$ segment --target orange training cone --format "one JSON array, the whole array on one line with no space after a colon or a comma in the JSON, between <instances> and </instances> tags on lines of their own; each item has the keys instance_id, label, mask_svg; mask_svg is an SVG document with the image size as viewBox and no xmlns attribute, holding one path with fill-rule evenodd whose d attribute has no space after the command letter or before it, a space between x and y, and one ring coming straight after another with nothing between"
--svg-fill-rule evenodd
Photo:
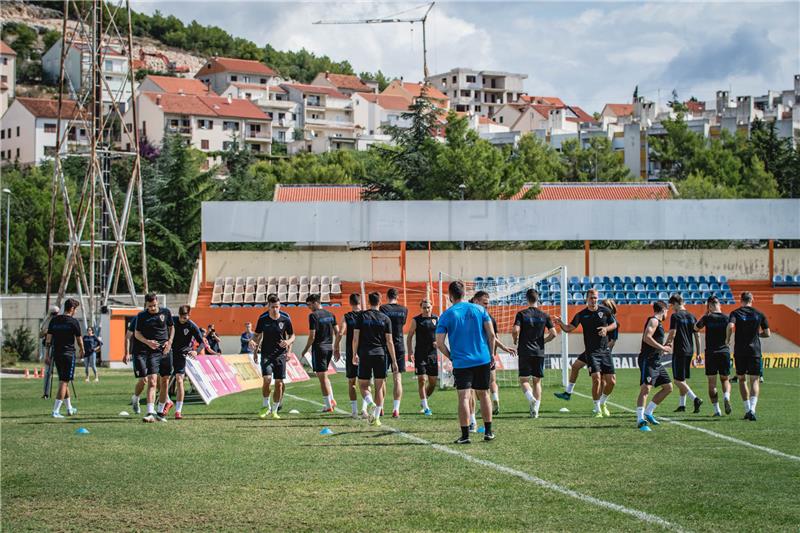
<instances>
[{"instance_id":1,"label":"orange training cone","mask_svg":"<svg viewBox=\"0 0 800 533\"><path fill-rule=\"evenodd\" d=\"M30 374L29 369L26 368L24 372L25 379L30 379Z\"/></svg>"},{"instance_id":2,"label":"orange training cone","mask_svg":"<svg viewBox=\"0 0 800 533\"><path fill-rule=\"evenodd\" d=\"M34 367L34 378L38 379L39 377L38 368L36 367Z\"/></svg>"},{"instance_id":3,"label":"orange training cone","mask_svg":"<svg viewBox=\"0 0 800 533\"><path fill-rule=\"evenodd\" d=\"M40 370L40 378L42 378L42 380L45 376L45 371L44 367L41 367Z\"/></svg>"}]
</instances>

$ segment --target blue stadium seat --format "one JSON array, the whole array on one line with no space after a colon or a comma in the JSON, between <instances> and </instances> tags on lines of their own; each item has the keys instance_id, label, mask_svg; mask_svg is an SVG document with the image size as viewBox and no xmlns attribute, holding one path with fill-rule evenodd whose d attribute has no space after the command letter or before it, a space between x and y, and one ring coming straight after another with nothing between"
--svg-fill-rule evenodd
<instances>
[{"instance_id":1,"label":"blue stadium seat","mask_svg":"<svg viewBox=\"0 0 800 533\"><path fill-rule=\"evenodd\" d=\"M719 276L718 280L720 284L726 284L728 281L726 276L722 275L723 276Z\"/></svg>"},{"instance_id":2,"label":"blue stadium seat","mask_svg":"<svg viewBox=\"0 0 800 533\"><path fill-rule=\"evenodd\" d=\"M663 292L663 291L658 293L658 299L661 300L666 301L669 299L669 295L667 292Z\"/></svg>"},{"instance_id":3,"label":"blue stadium seat","mask_svg":"<svg viewBox=\"0 0 800 533\"><path fill-rule=\"evenodd\" d=\"M592 276L592 283L595 284L599 284L603 283L603 278L602 278L598 276L594 276L593 278Z\"/></svg>"},{"instance_id":4,"label":"blue stadium seat","mask_svg":"<svg viewBox=\"0 0 800 533\"><path fill-rule=\"evenodd\" d=\"M709 284L709 290L714 291L719 291L721 290L721 286L717 283L715 282Z\"/></svg>"},{"instance_id":5,"label":"blue stadium seat","mask_svg":"<svg viewBox=\"0 0 800 533\"><path fill-rule=\"evenodd\" d=\"M666 283L668 284L672 284L676 283L676 279L672 276L667 276L666 279Z\"/></svg>"},{"instance_id":6,"label":"blue stadium seat","mask_svg":"<svg viewBox=\"0 0 800 533\"><path fill-rule=\"evenodd\" d=\"M646 291L645 285L640 282L636 284L634 288L635 291L640 292Z\"/></svg>"},{"instance_id":7,"label":"blue stadium seat","mask_svg":"<svg viewBox=\"0 0 800 533\"><path fill-rule=\"evenodd\" d=\"M641 276L635 276L634 279L634 283L640 284L645 282Z\"/></svg>"},{"instance_id":8,"label":"blue stadium seat","mask_svg":"<svg viewBox=\"0 0 800 533\"><path fill-rule=\"evenodd\" d=\"M637 296L636 294L632 292L628 292L625 296L625 299L629 301L633 302L637 300Z\"/></svg>"},{"instance_id":9,"label":"blue stadium seat","mask_svg":"<svg viewBox=\"0 0 800 533\"><path fill-rule=\"evenodd\" d=\"M674 283L668 283L666 287L666 290L669 292L673 292L678 290L678 286L677 284L673 282Z\"/></svg>"},{"instance_id":10,"label":"blue stadium seat","mask_svg":"<svg viewBox=\"0 0 800 533\"><path fill-rule=\"evenodd\" d=\"M676 281L677 284L686 284L687 282L686 278L683 276L677 276Z\"/></svg>"},{"instance_id":11,"label":"blue stadium seat","mask_svg":"<svg viewBox=\"0 0 800 533\"><path fill-rule=\"evenodd\" d=\"M700 283L699 283L698 287L701 292L710 290L709 285L706 283L702 282Z\"/></svg>"},{"instance_id":12,"label":"blue stadium seat","mask_svg":"<svg viewBox=\"0 0 800 533\"><path fill-rule=\"evenodd\" d=\"M702 301L702 297L700 293L698 292L693 292L690 294L690 298L693 300L698 301Z\"/></svg>"},{"instance_id":13,"label":"blue stadium seat","mask_svg":"<svg viewBox=\"0 0 800 533\"><path fill-rule=\"evenodd\" d=\"M656 283L656 280L651 276L646 276L645 279L645 283L648 284L652 284Z\"/></svg>"},{"instance_id":14,"label":"blue stadium seat","mask_svg":"<svg viewBox=\"0 0 800 533\"><path fill-rule=\"evenodd\" d=\"M603 279L603 283L607 285L613 283L612 278L611 278L608 276L604 276Z\"/></svg>"},{"instance_id":15,"label":"blue stadium seat","mask_svg":"<svg viewBox=\"0 0 800 533\"><path fill-rule=\"evenodd\" d=\"M655 282L658 284L666 284L667 282L663 276L656 276L655 278Z\"/></svg>"},{"instance_id":16,"label":"blue stadium seat","mask_svg":"<svg viewBox=\"0 0 800 533\"><path fill-rule=\"evenodd\" d=\"M708 283L708 279L706 276L702 275L701 274L698 278L698 283Z\"/></svg>"},{"instance_id":17,"label":"blue stadium seat","mask_svg":"<svg viewBox=\"0 0 800 533\"><path fill-rule=\"evenodd\" d=\"M635 290L634 287L635 286L631 283L628 283L626 282L623 287L623 291L624 290L627 292Z\"/></svg>"},{"instance_id":18,"label":"blue stadium seat","mask_svg":"<svg viewBox=\"0 0 800 533\"><path fill-rule=\"evenodd\" d=\"M687 289L689 291L697 291L699 290L699 286L695 283L689 283Z\"/></svg>"},{"instance_id":19,"label":"blue stadium seat","mask_svg":"<svg viewBox=\"0 0 800 533\"><path fill-rule=\"evenodd\" d=\"M618 276L614 276L612 279L613 283L616 284L622 284L623 282L622 278Z\"/></svg>"},{"instance_id":20,"label":"blue stadium seat","mask_svg":"<svg viewBox=\"0 0 800 533\"><path fill-rule=\"evenodd\" d=\"M590 284L592 283L592 279L590 277L586 276L585 276L583 277L582 277L580 282L583 284Z\"/></svg>"},{"instance_id":21,"label":"blue stadium seat","mask_svg":"<svg viewBox=\"0 0 800 533\"><path fill-rule=\"evenodd\" d=\"M577 284L581 282L580 278L576 276L571 276L569 279L569 283L572 284Z\"/></svg>"},{"instance_id":22,"label":"blue stadium seat","mask_svg":"<svg viewBox=\"0 0 800 533\"><path fill-rule=\"evenodd\" d=\"M625 276L623 279L624 283L627 284L633 284L634 282L633 278L632 278L629 276Z\"/></svg>"},{"instance_id":23,"label":"blue stadium seat","mask_svg":"<svg viewBox=\"0 0 800 533\"><path fill-rule=\"evenodd\" d=\"M713 275L712 275L708 277L708 283L710 284L714 283L718 283L718 279Z\"/></svg>"},{"instance_id":24,"label":"blue stadium seat","mask_svg":"<svg viewBox=\"0 0 800 533\"><path fill-rule=\"evenodd\" d=\"M553 292L560 293L561 289L561 288L560 284L556 283L550 285L550 291Z\"/></svg>"},{"instance_id":25,"label":"blue stadium seat","mask_svg":"<svg viewBox=\"0 0 800 533\"><path fill-rule=\"evenodd\" d=\"M695 276L688 276L687 278L687 282L691 284L695 284L698 283L697 278L696 280Z\"/></svg>"},{"instance_id":26,"label":"blue stadium seat","mask_svg":"<svg viewBox=\"0 0 800 533\"><path fill-rule=\"evenodd\" d=\"M655 286L657 291L661 292L662 291L668 291L667 286L665 283L661 282L662 283L656 283L656 285Z\"/></svg>"},{"instance_id":27,"label":"blue stadium seat","mask_svg":"<svg viewBox=\"0 0 800 533\"><path fill-rule=\"evenodd\" d=\"M783 275L774 275L773 278L773 286L780 286L784 284L786 280Z\"/></svg>"}]
</instances>

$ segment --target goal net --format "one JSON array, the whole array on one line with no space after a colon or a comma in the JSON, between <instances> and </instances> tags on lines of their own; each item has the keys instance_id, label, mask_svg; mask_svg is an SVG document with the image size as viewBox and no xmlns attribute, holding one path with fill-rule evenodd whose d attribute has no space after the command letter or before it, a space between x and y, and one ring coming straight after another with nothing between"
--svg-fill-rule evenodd
<instances>
[{"instance_id":1,"label":"goal net","mask_svg":"<svg viewBox=\"0 0 800 533\"><path fill-rule=\"evenodd\" d=\"M450 306L447 289L450 282L458 280L463 282L467 290L467 298L471 298L479 291L486 291L489 296L488 312L496 322L500 342L506 347L513 348L512 331L516 313L527 308L526 291L532 287L540 293L540 309L552 317L560 316L562 320L567 321L567 273L565 265L548 271L526 276L493 276L464 279L440 271L436 291L434 304L439 315ZM545 345L545 374L542 380L543 387L566 385L568 373L568 347L567 334L562 332L556 338ZM495 358L497 383L501 387L518 387L518 359L503 349L498 347ZM439 382L441 388L453 387L452 364L440 354L440 369Z\"/></svg>"}]
</instances>

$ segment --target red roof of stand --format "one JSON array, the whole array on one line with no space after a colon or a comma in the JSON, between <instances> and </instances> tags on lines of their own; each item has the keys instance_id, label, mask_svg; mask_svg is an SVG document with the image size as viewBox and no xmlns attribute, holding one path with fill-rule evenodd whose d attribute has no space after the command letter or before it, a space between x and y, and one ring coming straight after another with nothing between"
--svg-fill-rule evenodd
<instances>
[{"instance_id":1,"label":"red roof of stand","mask_svg":"<svg viewBox=\"0 0 800 533\"><path fill-rule=\"evenodd\" d=\"M576 183L553 182L540 184L541 191L536 200L666 200L674 198L677 194L671 182L640 182ZM362 185L319 185L315 184L291 185L277 184L272 201L281 202L357 202L362 200L362 196L365 191ZM525 184L521 191L509 199L518 200L529 190L532 184Z\"/></svg>"}]
</instances>

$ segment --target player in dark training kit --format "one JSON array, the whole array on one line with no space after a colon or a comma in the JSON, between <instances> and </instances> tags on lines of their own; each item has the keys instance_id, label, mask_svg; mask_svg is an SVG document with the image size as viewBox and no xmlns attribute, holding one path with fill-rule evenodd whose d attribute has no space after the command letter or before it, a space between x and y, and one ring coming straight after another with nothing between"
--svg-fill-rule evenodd
<instances>
[{"instance_id":1,"label":"player in dark training kit","mask_svg":"<svg viewBox=\"0 0 800 533\"><path fill-rule=\"evenodd\" d=\"M351 405L351 415L354 419L359 417L357 390L357 379L358 367L353 362L353 334L357 322L358 316L362 310L361 305L361 299L360 295L354 293L349 296L349 302L351 306L351 310L344 315L344 319L337 329L334 345L334 358L337 362L340 357L340 346L341 338L345 337L345 364L346 376L348 380L348 392ZM366 401L362 407L362 411L366 413Z\"/></svg>"},{"instance_id":2,"label":"player in dark training kit","mask_svg":"<svg viewBox=\"0 0 800 533\"><path fill-rule=\"evenodd\" d=\"M662 301L658 301L653 304L654 314L646 322L644 329L638 363L641 372L640 391L637 400L637 423L640 431L651 431L650 425L659 425L653 414L655 409L672 391L672 385L667 371L661 364L661 355L672 351L672 347L665 344L665 332L662 325L667 313L667 304ZM661 387L649 403L647 403L648 395L653 387Z\"/></svg>"},{"instance_id":3,"label":"player in dark training kit","mask_svg":"<svg viewBox=\"0 0 800 533\"><path fill-rule=\"evenodd\" d=\"M388 304L380 306L380 311L390 318L392 325L392 335L395 353L397 360L397 372L393 372L393 408L392 417L397 418L400 414L400 406L403 392L402 387L402 374L405 370L406 363L405 356L405 347L403 333L408 314L408 309L397 302L398 292L396 288L392 288L387 291Z\"/></svg>"},{"instance_id":4,"label":"player in dark training kit","mask_svg":"<svg viewBox=\"0 0 800 533\"><path fill-rule=\"evenodd\" d=\"M259 418L264 419L271 414L272 418L279 419L278 409L282 402L285 387L284 382L286 375L286 357L289 349L295 339L292 323L288 315L280 311L281 304L277 295L271 294L267 297L268 311L259 316L256 324L255 335L249 342L252 350L254 363L259 364L258 355L259 349L261 354L260 364L262 375L262 406L259 412ZM271 405L270 400L271 381L275 379L275 388Z\"/></svg>"},{"instance_id":5,"label":"player in dark training kit","mask_svg":"<svg viewBox=\"0 0 800 533\"><path fill-rule=\"evenodd\" d=\"M137 316L132 316L129 321L126 329L125 346L125 351L123 357L123 364L127 364L136 356L132 355L137 353L146 348L135 338L136 322ZM146 375L139 375L135 362L133 368L136 381L134 394L131 398L131 403L133 414L140 414L140 397L146 385Z\"/></svg>"},{"instance_id":6,"label":"player in dark training kit","mask_svg":"<svg viewBox=\"0 0 800 533\"><path fill-rule=\"evenodd\" d=\"M519 360L519 382L525 396L529 403L530 417L538 418L542 392L541 380L544 376L545 344L555 338L556 332L551 317L539 309L539 293L534 289L527 289L526 296L529 307L522 311L518 312L515 318L512 336L517 347Z\"/></svg>"},{"instance_id":7,"label":"player in dark training kit","mask_svg":"<svg viewBox=\"0 0 800 533\"><path fill-rule=\"evenodd\" d=\"M135 354L134 364L137 377L146 377L147 383L147 413L143 420L144 422L167 421L163 415L164 405L158 413L155 409L155 394L158 383L158 374L164 375L165 370L171 374L171 360L170 355L174 334L174 324L170 310L159 306L157 295L149 292L145 297L145 310L137 314L135 336L140 344L139 351Z\"/></svg>"},{"instance_id":8,"label":"player in dark training kit","mask_svg":"<svg viewBox=\"0 0 800 533\"><path fill-rule=\"evenodd\" d=\"M730 367L730 352L729 347L726 343L726 333L729 320L728 315L722 313L719 299L715 296L710 296L707 301L707 312L698 321L694 327L697 332L705 330L705 372L708 382L708 393L714 409L713 417L721 416L719 401L716 384L718 373L723 393L724 407L726 415L731 414L730 393L731 386L729 381Z\"/></svg>"},{"instance_id":9,"label":"player in dark training kit","mask_svg":"<svg viewBox=\"0 0 800 533\"><path fill-rule=\"evenodd\" d=\"M754 296L749 292L742 292L740 299L741 306L732 312L729 318L729 324L726 334L726 344L730 345L731 336L735 333L734 342L734 359L740 392L743 402L745 411L744 420L756 421L756 406L760 389L759 377L761 372L762 357L760 338L768 338L771 334L766 316L752 306ZM746 377L749 377L750 390L748 390L748 381Z\"/></svg>"},{"instance_id":10,"label":"player in dark training kit","mask_svg":"<svg viewBox=\"0 0 800 533\"><path fill-rule=\"evenodd\" d=\"M49 367L52 359L57 371L59 382L58 389L52 413L52 418L63 418L60 412L62 403L66 404L67 415L71 416L77 413L77 409L72 406L68 388L69 382L73 380L77 346L79 358L85 356L80 323L73 317L80 304L77 300L68 297L63 306L64 314L53 316L48 325L45 340L45 365Z\"/></svg>"},{"instance_id":11,"label":"player in dark training kit","mask_svg":"<svg viewBox=\"0 0 800 533\"><path fill-rule=\"evenodd\" d=\"M679 405L675 412L685 412L687 396L689 400L693 402L693 410L695 414L699 412L702 401L693 391L686 381L690 378L690 368L696 353L700 352L700 339L695 327L697 321L694 315L685 309L683 297L679 294L674 294L668 299L672 312L670 319L670 326L666 344L672 345L672 365L673 379L678 388L680 394Z\"/></svg>"},{"instance_id":12,"label":"player in dark training kit","mask_svg":"<svg viewBox=\"0 0 800 533\"><path fill-rule=\"evenodd\" d=\"M428 398L434 393L438 378L438 353L436 345L435 333L438 317L432 314L432 305L428 299L423 299L420 304L422 313L414 317L411 323L407 339L408 352L410 359L414 364L418 383L418 389L421 407L421 413L431 417L432 413L428 403ZM413 342L416 337L416 343Z\"/></svg>"},{"instance_id":13,"label":"player in dark training kit","mask_svg":"<svg viewBox=\"0 0 800 533\"><path fill-rule=\"evenodd\" d=\"M172 348L172 371L176 381L175 419L179 420L183 418L182 410L185 394L184 381L187 356L194 358L197 354L193 349L194 343L202 344L203 337L199 327L190 319L191 306L183 304L178 311L178 317L173 317L174 333ZM162 378L165 388L168 384L169 378Z\"/></svg>"},{"instance_id":14,"label":"player in dark training kit","mask_svg":"<svg viewBox=\"0 0 800 533\"><path fill-rule=\"evenodd\" d=\"M353 340L354 348L354 361L358 366L358 377L362 396L368 405L368 418L371 425L381 426L380 417L383 405L385 390L384 384L387 372L386 358L388 353L390 367L393 373L397 373L397 363L393 341L391 319L380 311L380 293L373 292L368 295L369 309L361 312L358 317ZM375 401L373 401L369 388L371 379L374 379L375 391Z\"/></svg>"},{"instance_id":15,"label":"player in dark training kit","mask_svg":"<svg viewBox=\"0 0 800 533\"><path fill-rule=\"evenodd\" d=\"M601 419L604 415L603 407L607 399L603 392L606 387L613 381L615 370L609 347L609 333L617 328L617 324L610 310L598 305L598 291L590 288L586 293L586 299L587 307L576 314L569 324L564 324L559 317L555 317L555 322L564 331L568 333L573 331L580 326L582 330L587 362L592 379L592 395L594 403L594 416Z\"/></svg>"},{"instance_id":16,"label":"player in dark training kit","mask_svg":"<svg viewBox=\"0 0 800 533\"><path fill-rule=\"evenodd\" d=\"M335 315L322 308L319 294L310 294L305 301L311 311L309 318L309 334L307 343L303 351L303 357L311 351L312 367L319 380L324 403L323 412L334 412L336 405L331 385L327 373L333 353L333 341L337 323Z\"/></svg>"}]
</instances>

